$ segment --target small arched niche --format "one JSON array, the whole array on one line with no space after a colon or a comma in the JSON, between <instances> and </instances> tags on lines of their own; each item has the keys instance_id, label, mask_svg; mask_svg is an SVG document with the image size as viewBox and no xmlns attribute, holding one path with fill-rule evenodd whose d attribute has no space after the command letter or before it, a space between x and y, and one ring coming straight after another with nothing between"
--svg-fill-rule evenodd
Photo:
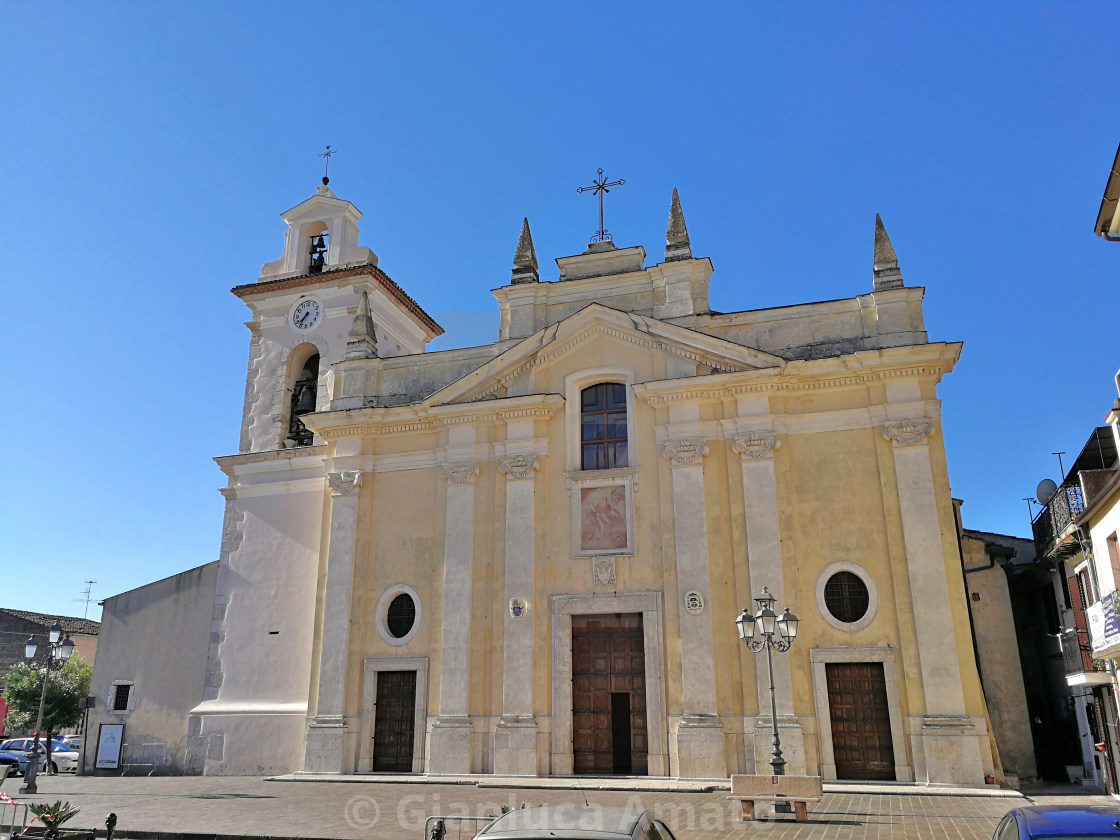
<instances>
[{"instance_id":1,"label":"small arched niche","mask_svg":"<svg viewBox=\"0 0 1120 840\"><path fill-rule=\"evenodd\" d=\"M319 349L309 344L295 348L289 358L289 368L287 374L287 391L288 397L282 444L285 449L312 445L314 441L314 434L304 426L301 417L315 411L317 406L320 359Z\"/></svg>"}]
</instances>

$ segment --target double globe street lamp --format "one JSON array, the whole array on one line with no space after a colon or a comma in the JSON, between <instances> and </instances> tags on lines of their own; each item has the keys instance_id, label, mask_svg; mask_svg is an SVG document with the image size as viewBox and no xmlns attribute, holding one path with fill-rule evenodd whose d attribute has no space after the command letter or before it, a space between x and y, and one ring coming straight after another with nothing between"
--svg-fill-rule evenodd
<instances>
[{"instance_id":1,"label":"double globe street lamp","mask_svg":"<svg viewBox=\"0 0 1120 840\"><path fill-rule=\"evenodd\" d=\"M40 745L40 735L43 719L46 693L52 669L60 669L73 652L75 645L68 634L60 641L64 630L57 621L49 629L49 654L44 671L42 690L35 729L34 741L25 773L25 782L19 789L20 793L37 794L36 779L40 757L43 751ZM33 634L25 644L25 656L29 664L33 661L38 649L38 641Z\"/></svg>"},{"instance_id":2,"label":"double globe street lamp","mask_svg":"<svg viewBox=\"0 0 1120 840\"><path fill-rule=\"evenodd\" d=\"M768 666L773 748L770 763L775 776L784 775L786 762L782 754L777 722L772 651L783 652L788 651L797 634L798 619L787 607L780 616L772 609L776 599L770 594L766 586L754 599L758 608L753 616L744 608L740 616L735 620L740 638L752 653L766 652Z\"/></svg>"}]
</instances>

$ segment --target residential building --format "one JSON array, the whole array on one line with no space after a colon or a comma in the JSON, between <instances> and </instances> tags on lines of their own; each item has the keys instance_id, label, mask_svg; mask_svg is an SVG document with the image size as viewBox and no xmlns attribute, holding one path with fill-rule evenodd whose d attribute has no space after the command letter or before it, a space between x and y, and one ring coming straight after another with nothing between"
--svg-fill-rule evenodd
<instances>
[{"instance_id":1,"label":"residential building","mask_svg":"<svg viewBox=\"0 0 1120 840\"><path fill-rule=\"evenodd\" d=\"M1076 774L1074 759L1080 756L1083 779L1113 793L1118 793L1115 684L1114 667L1094 652L1103 642L1100 632L1091 635L1090 626L1102 616L1102 598L1115 588L1110 567L1100 568L1100 556L1094 551L1088 527L1083 524L1086 506L1100 513L1102 493L1115 476L1118 464L1116 438L1111 426L1097 427L1058 484L1043 481L1037 490L1042 508L1032 522L1035 546L1040 561L1057 572L1063 585L1059 637L1067 684L1072 690L1072 708L1077 726L1076 748L1066 757L1072 779Z\"/></svg>"},{"instance_id":2,"label":"residential building","mask_svg":"<svg viewBox=\"0 0 1120 840\"><path fill-rule=\"evenodd\" d=\"M99 737L102 724L122 724L118 767L105 771L116 775L130 770L150 774L184 774L189 711L202 700L218 563L213 562L105 599L102 603L101 642L91 681L90 695L94 700L88 714L88 737L83 754L85 773L96 773Z\"/></svg>"},{"instance_id":3,"label":"residential building","mask_svg":"<svg viewBox=\"0 0 1120 840\"><path fill-rule=\"evenodd\" d=\"M1083 690L1067 685L1060 638L1064 583L1054 565L1039 561L1032 539L961 528L961 548L979 670L998 751L997 779L1011 787L1040 780L1063 782L1070 778L1066 766L1074 766L1074 778L1084 778L1073 696Z\"/></svg>"},{"instance_id":4,"label":"residential building","mask_svg":"<svg viewBox=\"0 0 1120 840\"><path fill-rule=\"evenodd\" d=\"M0 692L3 678L12 667L26 662L25 653L25 643L33 635L40 642L35 661L37 667L44 666L49 656L49 639L50 627L58 623L75 644L74 653L90 664L95 661L99 636L99 622L84 618L53 615L0 607ZM0 696L0 735L13 734L5 731L4 720L7 714L7 706Z\"/></svg>"}]
</instances>

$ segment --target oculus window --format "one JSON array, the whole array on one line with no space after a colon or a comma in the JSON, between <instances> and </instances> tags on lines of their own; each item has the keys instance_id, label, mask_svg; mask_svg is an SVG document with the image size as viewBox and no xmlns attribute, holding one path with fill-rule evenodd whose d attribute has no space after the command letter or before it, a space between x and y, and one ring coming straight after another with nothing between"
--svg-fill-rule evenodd
<instances>
[{"instance_id":1,"label":"oculus window","mask_svg":"<svg viewBox=\"0 0 1120 840\"><path fill-rule=\"evenodd\" d=\"M839 571L830 577L825 585L824 592L825 605L833 617L844 623L853 623L859 621L868 611L870 600L869 588L858 575L848 571Z\"/></svg>"},{"instance_id":2,"label":"oculus window","mask_svg":"<svg viewBox=\"0 0 1120 840\"><path fill-rule=\"evenodd\" d=\"M400 593L393 598L389 605L386 616L386 625L389 632L394 638L400 639L405 637L413 628L416 618L416 604L408 593Z\"/></svg>"}]
</instances>

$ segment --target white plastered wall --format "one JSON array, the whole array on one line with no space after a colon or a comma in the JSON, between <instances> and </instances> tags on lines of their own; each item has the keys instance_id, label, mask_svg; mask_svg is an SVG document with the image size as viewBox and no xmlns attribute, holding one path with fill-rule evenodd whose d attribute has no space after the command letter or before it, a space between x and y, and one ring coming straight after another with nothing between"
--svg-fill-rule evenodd
<instances>
[{"instance_id":1,"label":"white plastered wall","mask_svg":"<svg viewBox=\"0 0 1120 840\"><path fill-rule=\"evenodd\" d=\"M244 475L233 475L234 488L226 491L238 511L239 546L230 552L219 572L217 607L225 617L216 624L221 639L207 680L218 694L192 710L192 734L201 737L202 769L206 774L249 775L292 772L301 766L312 660L312 645L324 487L323 477L307 477L307 473L322 472L322 459L304 456L243 466Z\"/></svg>"}]
</instances>

